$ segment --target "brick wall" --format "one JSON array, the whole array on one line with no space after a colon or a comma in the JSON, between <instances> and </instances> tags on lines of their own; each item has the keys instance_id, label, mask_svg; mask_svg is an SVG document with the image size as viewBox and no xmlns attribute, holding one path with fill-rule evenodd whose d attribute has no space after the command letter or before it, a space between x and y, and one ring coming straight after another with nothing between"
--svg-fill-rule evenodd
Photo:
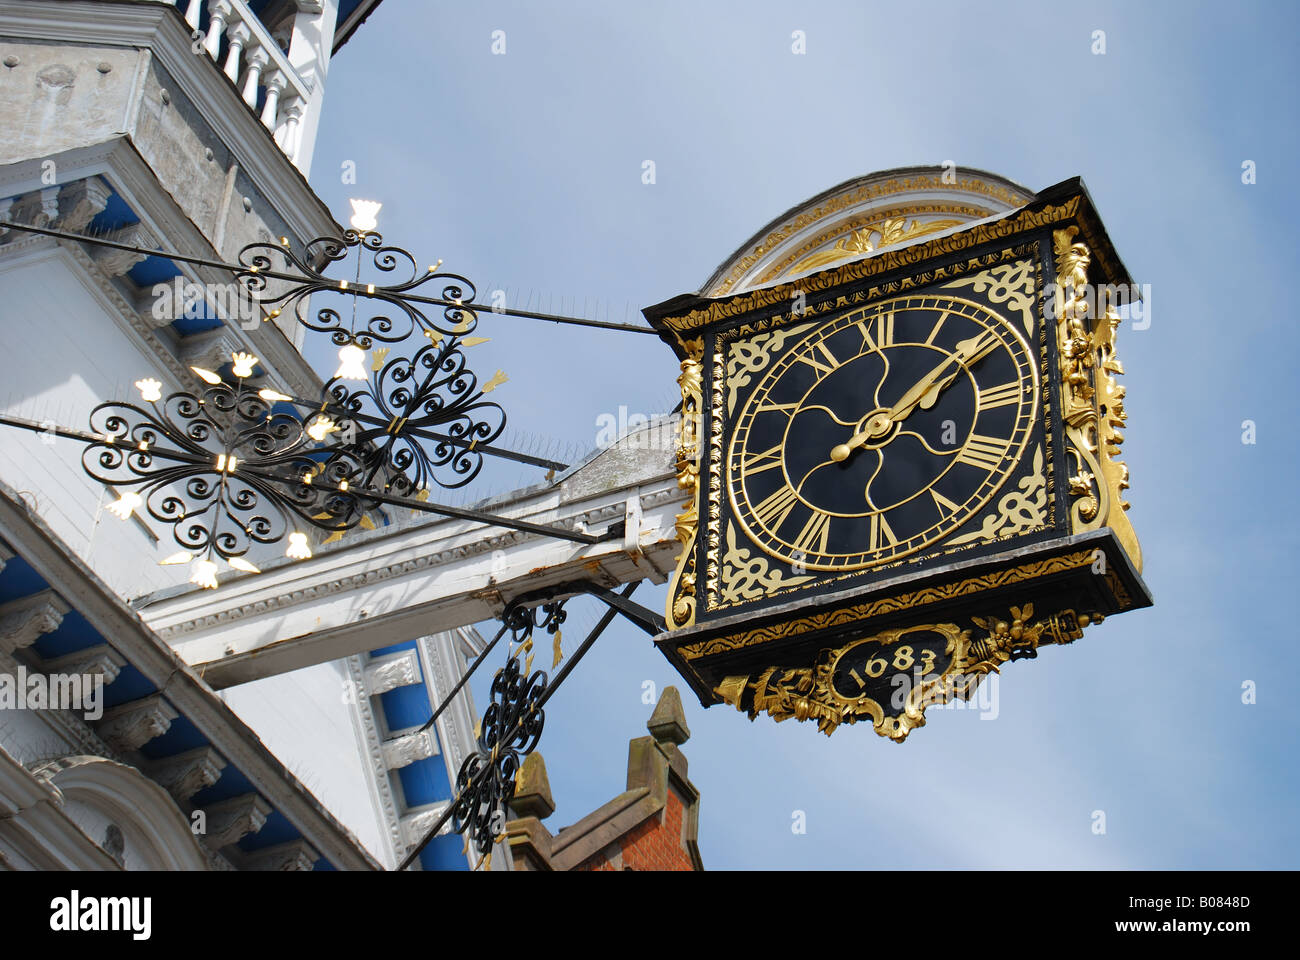
<instances>
[{"instance_id":1,"label":"brick wall","mask_svg":"<svg viewBox=\"0 0 1300 960\"><path fill-rule=\"evenodd\" d=\"M684 842L683 825L685 806L675 791L669 790L665 807L658 815L650 818L618 841L622 869L642 871L692 871L694 867ZM586 871L617 870L616 864L602 852L575 869Z\"/></svg>"},{"instance_id":2,"label":"brick wall","mask_svg":"<svg viewBox=\"0 0 1300 960\"><path fill-rule=\"evenodd\" d=\"M690 737L678 693L674 687L667 687L647 726L653 736L634 739L629 744L627 790L573 825L552 836L541 822L555 811L541 754L530 754L520 772L512 807L518 818L506 824L506 835L514 869L602 871L690 871L703 869L697 841L699 793L687 777L687 762L679 746Z\"/></svg>"}]
</instances>

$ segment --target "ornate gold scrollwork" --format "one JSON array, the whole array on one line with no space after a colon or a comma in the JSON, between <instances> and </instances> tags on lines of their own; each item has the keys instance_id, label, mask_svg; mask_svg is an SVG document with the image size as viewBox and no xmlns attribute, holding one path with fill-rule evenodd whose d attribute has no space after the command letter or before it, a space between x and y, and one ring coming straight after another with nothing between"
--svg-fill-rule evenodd
<instances>
[{"instance_id":1,"label":"ornate gold scrollwork","mask_svg":"<svg viewBox=\"0 0 1300 960\"><path fill-rule=\"evenodd\" d=\"M1033 473L1020 479L1017 490L1012 490L999 499L996 512L985 517L980 528L949 541L954 545L977 541L988 541L1042 529L1046 526L1048 499L1042 445L1035 447L1033 463Z\"/></svg>"},{"instance_id":2,"label":"ornate gold scrollwork","mask_svg":"<svg viewBox=\"0 0 1300 960\"><path fill-rule=\"evenodd\" d=\"M1115 339L1120 319L1108 297L1089 295L1088 276L1091 254L1086 244L1074 241L1079 229L1074 225L1052 232L1057 271L1055 305L1062 390L1062 410L1067 442L1067 454L1075 462L1075 471L1068 477L1073 533L1110 526L1139 573L1142 566L1141 547L1125 512L1129 507L1121 492L1129 486L1128 467L1117 460L1124 437L1120 431L1127 419L1124 404L1125 389L1116 382L1115 375L1124 373L1116 354ZM1094 303L1098 314L1090 329Z\"/></svg>"},{"instance_id":3,"label":"ornate gold scrollwork","mask_svg":"<svg viewBox=\"0 0 1300 960\"><path fill-rule=\"evenodd\" d=\"M785 271L783 275L789 275L836 263L849 258L862 257L881 249L961 225L964 221L956 219L942 219L923 223L913 218L910 226L906 226L908 217L884 218L854 230L849 234L838 239L831 248L811 252Z\"/></svg>"},{"instance_id":4,"label":"ornate gold scrollwork","mask_svg":"<svg viewBox=\"0 0 1300 960\"><path fill-rule=\"evenodd\" d=\"M737 546L734 525L729 522L726 526L726 550L722 558L722 578L721 605L725 606L763 598L780 589L794 586L814 579L810 576L786 576L781 569L771 570L767 559L760 554Z\"/></svg>"},{"instance_id":5,"label":"ornate gold scrollwork","mask_svg":"<svg viewBox=\"0 0 1300 960\"><path fill-rule=\"evenodd\" d=\"M1075 196L1058 205L1047 204L1040 210L1024 210L1005 218L952 234L885 251L789 282L718 300L680 315L663 317L660 322L679 335L721 321L776 304L788 304L797 288L809 294L834 287L849 281L866 278L923 262L939 255L963 252L990 241L1001 240L1034 228L1043 227L1072 218L1079 209L1080 197Z\"/></svg>"},{"instance_id":6,"label":"ornate gold scrollwork","mask_svg":"<svg viewBox=\"0 0 1300 960\"><path fill-rule=\"evenodd\" d=\"M1029 581L1095 564L1096 556L1094 550L1081 550L1068 554L1030 562L976 577L948 582L897 595L827 611L681 646L678 651L684 660L690 661L832 627L838 627L901 610L975 594L1014 583ZM1106 580L1114 588L1122 585L1109 567ZM1122 608L1131 603L1125 592L1121 601Z\"/></svg>"},{"instance_id":7,"label":"ornate gold scrollwork","mask_svg":"<svg viewBox=\"0 0 1300 960\"><path fill-rule=\"evenodd\" d=\"M951 623L925 624L887 630L831 650L823 650L810 668L771 666L756 674L726 677L713 691L752 719L765 712L779 722L792 717L799 721L814 720L821 731L829 735L842 724L869 719L877 734L901 743L912 729L926 725L925 708L959 698L968 701L985 676L1009 660L1035 656L1040 644L1069 643L1081 636L1083 627L1103 620L1100 615L1077 614L1071 609L1033 622L1033 603L1010 607L1011 619L972 617L972 622L984 630L984 636L972 639L972 631ZM870 694L844 695L835 681L845 679L844 662L855 654L868 676L888 679L876 686L888 690L891 710ZM930 671L937 660L935 647L923 651L907 642L926 634L942 638L944 668ZM853 668L846 672L865 690L865 681Z\"/></svg>"},{"instance_id":8,"label":"ornate gold scrollwork","mask_svg":"<svg viewBox=\"0 0 1300 960\"><path fill-rule=\"evenodd\" d=\"M1034 330L1034 287L1035 273L1033 261L1025 259L987 269L945 284L945 288L969 287L978 293L986 293L991 303L1006 304L1010 309L1019 310L1026 334L1032 337Z\"/></svg>"},{"instance_id":9,"label":"ornate gold scrollwork","mask_svg":"<svg viewBox=\"0 0 1300 960\"><path fill-rule=\"evenodd\" d=\"M788 340L808 330L813 325L809 323L790 328L781 328L746 339L739 339L730 344L727 359L726 380L728 387L727 410L731 410L736 402L738 390L751 382L751 375L759 373L767 367L773 352L780 349Z\"/></svg>"},{"instance_id":10,"label":"ornate gold scrollwork","mask_svg":"<svg viewBox=\"0 0 1300 960\"><path fill-rule=\"evenodd\" d=\"M685 507L675 520L676 539L683 545L668 598L665 620L669 630L693 624L695 615L695 591L696 573L693 547L699 521L699 431L702 406L702 374L703 338L683 341L686 358L681 362L678 380L682 401L676 461L679 487L688 497Z\"/></svg>"},{"instance_id":11,"label":"ornate gold scrollwork","mask_svg":"<svg viewBox=\"0 0 1300 960\"><path fill-rule=\"evenodd\" d=\"M980 194L997 200L1010 207L1019 207L1033 198L998 185L986 183L977 179L963 179L957 183L946 183L942 176L923 176L894 179L887 182L866 185L854 191L831 198L825 204L810 211L805 211L768 234L751 252L737 261L728 277L720 284L717 293L724 294L767 252L773 249L793 234L845 208L867 200L920 190L929 191L944 191L951 190ZM915 212L957 212L948 205L941 204L929 209ZM765 283L773 279L773 274L767 274L758 282ZM987 210L980 216L988 216Z\"/></svg>"}]
</instances>

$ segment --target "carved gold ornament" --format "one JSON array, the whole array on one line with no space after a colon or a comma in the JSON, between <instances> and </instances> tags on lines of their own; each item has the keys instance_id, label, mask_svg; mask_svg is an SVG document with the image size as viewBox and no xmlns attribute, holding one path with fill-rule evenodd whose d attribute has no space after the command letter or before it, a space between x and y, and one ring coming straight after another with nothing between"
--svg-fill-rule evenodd
<instances>
[{"instance_id":1,"label":"carved gold ornament","mask_svg":"<svg viewBox=\"0 0 1300 960\"><path fill-rule=\"evenodd\" d=\"M1029 201L1032 197L1012 191L998 184L991 184L982 180L964 178L958 182L946 182L942 176L922 175L863 185L853 191L829 198L824 204L810 211L805 211L775 229L732 266L728 277L718 285L717 294L725 294L763 257L790 237L819 221L840 211L877 198L903 193L946 191L969 194L976 193L989 197L1010 207L1017 207Z\"/></svg>"},{"instance_id":2,"label":"carved gold ornament","mask_svg":"<svg viewBox=\"0 0 1300 960\"><path fill-rule=\"evenodd\" d=\"M686 662L838 626L845 626L889 613L976 594L996 588L1092 566L1097 558L1094 550L1082 550L1059 556L1034 561L982 575L930 586L898 595L886 597L752 629L743 629L736 633L715 637L679 647L677 652ZM1119 581L1108 566L1107 583L1116 585ZM1125 593L1120 599L1122 608L1131 604Z\"/></svg>"},{"instance_id":3,"label":"carved gold ornament","mask_svg":"<svg viewBox=\"0 0 1300 960\"><path fill-rule=\"evenodd\" d=\"M726 527L726 550L722 558L722 580L721 605L727 606L760 599L778 590L798 585L812 580L813 576L787 576L780 569L772 570L767 559L760 554L737 546L734 524L728 523Z\"/></svg>"},{"instance_id":4,"label":"carved gold ornament","mask_svg":"<svg viewBox=\"0 0 1300 960\"><path fill-rule=\"evenodd\" d=\"M790 328L782 328L744 340L735 341L728 352L726 378L728 385L728 396L727 405L728 413L734 407L739 389L750 384L752 375L762 372L770 362L772 354L783 346L789 340L807 331L813 325L809 323Z\"/></svg>"},{"instance_id":5,"label":"carved gold ornament","mask_svg":"<svg viewBox=\"0 0 1300 960\"><path fill-rule=\"evenodd\" d=\"M1120 431L1127 419L1124 404L1125 389L1116 382L1115 375L1124 373L1116 354L1115 339L1120 320L1111 302L1089 294L1088 277L1091 255L1087 244L1075 241L1079 229L1074 225L1052 232L1057 271L1055 309L1062 390L1062 413L1067 443L1065 452L1075 465L1068 479L1071 498L1071 529L1077 533L1109 526L1140 573L1142 566L1141 546L1125 512L1129 507L1121 492L1129 487L1128 467L1117 460L1124 437ZM1100 316L1092 318L1094 300Z\"/></svg>"},{"instance_id":6,"label":"carved gold ornament","mask_svg":"<svg viewBox=\"0 0 1300 960\"><path fill-rule=\"evenodd\" d=\"M946 284L944 288L959 288L968 287L976 292L986 294L992 304L1005 305L1020 312L1026 335L1032 337L1034 330L1034 291L1035 273L1033 261L1026 259L991 268Z\"/></svg>"},{"instance_id":7,"label":"carved gold ornament","mask_svg":"<svg viewBox=\"0 0 1300 960\"><path fill-rule=\"evenodd\" d=\"M1032 474L1024 477L1019 481L1017 490L1010 491L999 499L996 512L985 517L980 528L950 540L955 545L978 541L988 541L1035 531L1046 527L1048 499L1046 478L1044 472L1043 448L1040 444L1035 449Z\"/></svg>"},{"instance_id":8,"label":"carved gold ornament","mask_svg":"<svg viewBox=\"0 0 1300 960\"><path fill-rule=\"evenodd\" d=\"M1059 205L1046 204L1041 210L1025 210L1013 215L946 236L934 238L827 269L820 273L720 300L678 316L666 316L661 321L666 327L680 335L722 320L743 315L766 306L789 304L797 290L809 294L919 263L944 254L959 253L992 241L1005 239L1037 227L1043 227L1073 218L1079 209L1080 197L1076 196ZM933 275L919 281L929 282Z\"/></svg>"},{"instance_id":9,"label":"carved gold ornament","mask_svg":"<svg viewBox=\"0 0 1300 960\"><path fill-rule=\"evenodd\" d=\"M701 364L703 353L703 339L697 338L683 342L686 358L681 362L678 380L682 402L676 461L679 487L687 497L686 505L675 521L676 538L682 545L672 587L669 592L665 619L669 629L676 629L694 623L696 573L693 547L699 521L699 431L702 402Z\"/></svg>"},{"instance_id":10,"label":"carved gold ornament","mask_svg":"<svg viewBox=\"0 0 1300 960\"><path fill-rule=\"evenodd\" d=\"M954 219L944 219L922 223L914 218L907 227L907 217L893 217L882 219L854 230L848 235L840 238L833 246L809 254L785 271L784 275L796 274L849 259L865 256L884 248L906 242L960 225L965 221Z\"/></svg>"},{"instance_id":11,"label":"carved gold ornament","mask_svg":"<svg viewBox=\"0 0 1300 960\"><path fill-rule=\"evenodd\" d=\"M1010 607L1010 618L971 618L983 634L972 639L973 630L950 623L925 624L887 630L831 650L823 650L809 668L773 666L751 675L727 676L713 691L752 719L765 712L778 722L791 718L815 721L820 731L830 735L842 724L870 720L875 733L901 743L912 729L926 725L925 708L957 698L969 700L983 678L1009 660L1036 656L1039 645L1069 643L1082 636L1083 627L1104 619L1098 614L1076 614L1072 609L1033 621L1033 603Z\"/></svg>"}]
</instances>

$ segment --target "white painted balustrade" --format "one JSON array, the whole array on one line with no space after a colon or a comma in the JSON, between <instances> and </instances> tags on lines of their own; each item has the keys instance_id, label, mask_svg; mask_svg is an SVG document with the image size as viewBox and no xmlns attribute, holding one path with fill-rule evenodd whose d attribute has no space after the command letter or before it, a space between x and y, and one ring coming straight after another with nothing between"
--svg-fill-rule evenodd
<instances>
[{"instance_id":1,"label":"white painted balustrade","mask_svg":"<svg viewBox=\"0 0 1300 960\"><path fill-rule=\"evenodd\" d=\"M304 116L318 105L319 93L295 69L271 33L244 0L174 0L204 51L235 85L245 102L259 117L289 159L305 172L310 156L310 145L303 145Z\"/></svg>"}]
</instances>

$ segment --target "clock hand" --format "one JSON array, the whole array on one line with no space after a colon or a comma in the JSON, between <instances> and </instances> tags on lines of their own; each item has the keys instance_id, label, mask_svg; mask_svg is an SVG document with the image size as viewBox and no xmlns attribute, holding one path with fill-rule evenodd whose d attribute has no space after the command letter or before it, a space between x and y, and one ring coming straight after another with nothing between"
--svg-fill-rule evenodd
<instances>
[{"instance_id":1,"label":"clock hand","mask_svg":"<svg viewBox=\"0 0 1300 960\"><path fill-rule=\"evenodd\" d=\"M836 445L830 452L831 459L837 462L845 460L854 449L875 438L886 434L892 425L905 419L918 405L926 409L932 407L939 394L953 382L964 368L963 363L978 350L985 335L980 334L958 344L955 352L947 356L908 390L890 410L875 414L863 425L863 429L850 438L847 443ZM954 360L958 363L958 368L941 381L939 377Z\"/></svg>"}]
</instances>

